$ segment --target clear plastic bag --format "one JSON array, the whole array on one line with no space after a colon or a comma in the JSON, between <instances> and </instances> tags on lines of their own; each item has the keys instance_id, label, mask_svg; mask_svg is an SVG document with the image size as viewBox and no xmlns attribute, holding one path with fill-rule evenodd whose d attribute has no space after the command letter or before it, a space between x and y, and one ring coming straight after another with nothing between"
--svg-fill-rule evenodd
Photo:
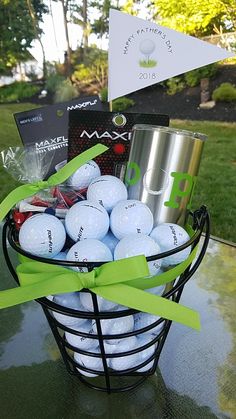
<instances>
[{"instance_id":1,"label":"clear plastic bag","mask_svg":"<svg viewBox=\"0 0 236 419\"><path fill-rule=\"evenodd\" d=\"M13 218L18 229L27 218L37 212L46 212L57 216L60 218L64 218L68 209L75 203L85 198L79 193L77 191L73 191L68 185L63 184L42 190L41 190L34 195L17 203L15 208L13 210ZM37 153L34 146L29 146L25 147L11 147L1 152L3 166L14 179L22 183L36 183L45 179L46 174L47 174L53 158L53 153Z\"/></svg>"},{"instance_id":2,"label":"clear plastic bag","mask_svg":"<svg viewBox=\"0 0 236 419\"><path fill-rule=\"evenodd\" d=\"M14 179L20 182L25 183L33 183L45 179L45 176L48 171L52 161L53 157L53 153L37 153L34 146L29 146L25 147L10 147L7 149L2 151L1 154L3 166Z\"/></svg>"}]
</instances>

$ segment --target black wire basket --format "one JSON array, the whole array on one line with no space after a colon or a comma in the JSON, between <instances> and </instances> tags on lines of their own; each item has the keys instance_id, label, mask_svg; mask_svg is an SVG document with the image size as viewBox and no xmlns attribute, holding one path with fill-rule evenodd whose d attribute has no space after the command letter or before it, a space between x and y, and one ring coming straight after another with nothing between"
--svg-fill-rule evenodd
<instances>
[{"instance_id":1,"label":"black wire basket","mask_svg":"<svg viewBox=\"0 0 236 419\"><path fill-rule=\"evenodd\" d=\"M84 288L81 292L90 294L92 299L93 311L80 311L57 304L49 298L45 297L36 300L42 307L58 346L67 369L69 373L78 377L81 382L91 388L109 393L122 392L135 388L150 376L154 374L166 339L171 325L171 321L161 318L145 327L126 333L107 335L102 332L102 321L110 319L119 319L139 313L136 309L122 309L118 311L100 311L97 295ZM146 258L148 262L175 254L190 246L194 249L202 238L198 255L190 266L166 288L162 296L178 303L185 285L200 265L206 251L210 235L210 226L209 215L205 206L203 206L194 212L190 212L191 222L194 233L188 242L170 251ZM65 266L85 267L90 271L104 263L92 262L78 262L58 261L37 257L23 251L17 243L17 232L10 216L3 227L3 253L9 269L16 282L19 284L18 278L8 253L7 240L15 251L34 260ZM107 345L108 341L116 340L120 343L123 339L133 336L143 337L148 334L150 341L141 346L136 347L128 351L112 352L107 348L114 345ZM81 320L92 320L96 325L97 334L90 334L60 322L60 315ZM135 356L141 353L145 353L144 359L140 358L139 363L131 368L113 369L114 360L124 361L129 356ZM72 336L78 336L82 339L89 339L92 344L96 338L97 350L92 349L94 345L90 344L91 348L82 349L74 346L68 341L68 333ZM87 364L82 360L87 359Z\"/></svg>"}]
</instances>

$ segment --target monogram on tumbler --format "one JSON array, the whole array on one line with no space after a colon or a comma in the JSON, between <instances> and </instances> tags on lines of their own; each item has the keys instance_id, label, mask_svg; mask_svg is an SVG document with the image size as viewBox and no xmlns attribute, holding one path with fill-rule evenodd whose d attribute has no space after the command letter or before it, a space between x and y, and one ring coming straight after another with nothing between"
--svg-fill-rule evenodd
<instances>
[{"instance_id":1,"label":"monogram on tumbler","mask_svg":"<svg viewBox=\"0 0 236 419\"><path fill-rule=\"evenodd\" d=\"M190 206L197 178L204 143L207 137L203 134L166 127L138 124L133 127L131 142L131 148L127 167L125 180L128 187L128 191L129 199L137 199L147 204L153 213L155 225L165 222L175 223L184 226Z\"/></svg>"}]
</instances>

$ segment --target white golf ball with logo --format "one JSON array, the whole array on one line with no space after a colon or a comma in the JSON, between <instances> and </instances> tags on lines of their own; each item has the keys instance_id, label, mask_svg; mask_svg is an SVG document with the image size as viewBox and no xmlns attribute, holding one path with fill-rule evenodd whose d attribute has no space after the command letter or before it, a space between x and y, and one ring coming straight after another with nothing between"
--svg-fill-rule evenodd
<instances>
[{"instance_id":1,"label":"white golf ball with logo","mask_svg":"<svg viewBox=\"0 0 236 419\"><path fill-rule=\"evenodd\" d=\"M98 339L93 339L88 337L76 335L72 333L66 332L65 331L65 336L68 343L74 347L83 350L93 350L93 349L98 347L99 343ZM90 335L91 335L95 334L92 328L92 321L90 320L84 320L86 321L82 324L77 326L72 326L71 329L76 331L79 332L86 333Z\"/></svg>"},{"instance_id":2,"label":"white golf ball with logo","mask_svg":"<svg viewBox=\"0 0 236 419\"><path fill-rule=\"evenodd\" d=\"M94 239L86 239L88 240L83 240L76 243L71 247L67 254L67 261L86 262L100 262L111 261L113 260L113 256L109 248L105 244L98 240ZM88 267L70 267L74 270L80 272L88 272Z\"/></svg>"},{"instance_id":3,"label":"white golf ball with logo","mask_svg":"<svg viewBox=\"0 0 236 419\"><path fill-rule=\"evenodd\" d=\"M33 255L42 257L47 258L53 258L61 251L64 246L66 238L66 234L65 229L63 225L59 219L52 215L46 214L36 214L26 220L23 224L20 230L19 235L19 241L20 245L23 250L32 254Z\"/></svg>"},{"instance_id":4,"label":"white golf ball with logo","mask_svg":"<svg viewBox=\"0 0 236 419\"><path fill-rule=\"evenodd\" d=\"M89 185L93 180L101 175L100 169L96 162L92 160L90 160L75 171L72 176L71 175L67 181L67 184L73 188L75 190L81 190L87 188Z\"/></svg>"},{"instance_id":5,"label":"white golf ball with logo","mask_svg":"<svg viewBox=\"0 0 236 419\"><path fill-rule=\"evenodd\" d=\"M124 237L131 234L135 233L142 233L148 235L151 231L153 227L153 215L148 206L140 201L136 200L126 200L118 203L113 209L110 216L110 228L113 234L120 240Z\"/></svg>"},{"instance_id":6,"label":"white golf ball with logo","mask_svg":"<svg viewBox=\"0 0 236 419\"><path fill-rule=\"evenodd\" d=\"M165 252L173 249L181 245L186 243L190 238L187 232L180 226L176 224L170 223L163 223L156 226L152 231L150 235L156 242L160 246L161 252ZM178 264L187 259L191 251L191 245L185 249L179 252L165 258L163 258L162 266L165 267Z\"/></svg>"},{"instance_id":7,"label":"white golf ball with logo","mask_svg":"<svg viewBox=\"0 0 236 419\"><path fill-rule=\"evenodd\" d=\"M69 293L54 295L53 298L53 302L61 306L69 308L80 311L85 311L83 306L82 305L80 300L80 296L78 292L72 292L74 293ZM64 314L59 313L55 311L53 311L53 315L56 320L63 325L68 327L73 326L79 326L85 323L86 319L76 317Z\"/></svg>"},{"instance_id":8,"label":"white golf ball with logo","mask_svg":"<svg viewBox=\"0 0 236 419\"><path fill-rule=\"evenodd\" d=\"M68 211L65 218L65 224L66 230L69 236L76 242L82 240L92 238L100 240L107 234L109 227L109 217L107 212L104 207L97 203L88 200L84 200L77 203L72 206Z\"/></svg>"},{"instance_id":9,"label":"white golf ball with logo","mask_svg":"<svg viewBox=\"0 0 236 419\"><path fill-rule=\"evenodd\" d=\"M127 200L128 192L127 194L127 189L124 183L118 178L114 176L108 175L103 175L93 180L90 184L87 191L87 199L96 202L100 204L109 212L114 208L117 203L123 200Z\"/></svg>"},{"instance_id":10,"label":"white golf ball with logo","mask_svg":"<svg viewBox=\"0 0 236 419\"><path fill-rule=\"evenodd\" d=\"M138 331L146 327L151 325L156 322L160 319L160 317L147 313L139 312L141 313L136 313L134 316L134 330ZM140 336L143 336L145 334L157 335L160 333L164 326L164 322L161 322L161 323L153 327L145 332L140 333Z\"/></svg>"},{"instance_id":11,"label":"white golf ball with logo","mask_svg":"<svg viewBox=\"0 0 236 419\"><path fill-rule=\"evenodd\" d=\"M155 255L160 253L160 248L154 240L150 237L146 235L139 233L141 234L133 234L125 236L117 245L114 252L114 259L117 260L130 257L139 255L143 255L147 257ZM162 260L158 259L153 261L148 262L149 272L150 270L150 275L156 275L160 270L161 265L161 261Z\"/></svg>"},{"instance_id":12,"label":"white golf ball with logo","mask_svg":"<svg viewBox=\"0 0 236 419\"><path fill-rule=\"evenodd\" d=\"M101 328L103 335L113 335L127 333L133 331L134 325L134 317L131 315L127 316L121 317L120 318L110 319L104 319L100 321L101 325ZM118 343L123 339L121 338L117 338L119 339L107 339L107 343L112 345L116 345ZM92 327L94 331L94 333L97 333L97 327L95 319L92 323Z\"/></svg>"}]
</instances>

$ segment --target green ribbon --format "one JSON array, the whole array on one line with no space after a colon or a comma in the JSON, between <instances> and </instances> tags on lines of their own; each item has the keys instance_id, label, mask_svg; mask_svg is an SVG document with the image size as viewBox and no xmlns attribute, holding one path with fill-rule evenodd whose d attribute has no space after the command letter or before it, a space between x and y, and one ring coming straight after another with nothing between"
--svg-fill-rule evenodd
<instances>
[{"instance_id":1,"label":"green ribbon","mask_svg":"<svg viewBox=\"0 0 236 419\"><path fill-rule=\"evenodd\" d=\"M31 261L27 258L21 257L22 262L16 269L21 287L0 291L0 308L5 308L29 301L49 295L56 294L79 291L85 288L104 298L125 306L178 322L194 329L200 330L200 323L199 314L195 311L189 308L162 297L154 295L144 291L145 289L164 284L174 280L179 275L191 264L196 254L197 249L195 248L186 260L172 269L155 277L147 278L149 271L145 256L137 256L107 263L87 273L82 273L56 265L41 262Z\"/></svg>"},{"instance_id":2,"label":"green ribbon","mask_svg":"<svg viewBox=\"0 0 236 419\"><path fill-rule=\"evenodd\" d=\"M52 175L45 181L42 180L34 183L22 185L13 190L2 202L0 205L0 221L2 221L7 214L18 202L35 194L39 191L43 189L49 188L60 184L67 180L76 170L88 161L94 159L94 158L108 150L108 147L102 144L96 144L96 145L83 152L77 156L69 162L62 168L56 173Z\"/></svg>"}]
</instances>

